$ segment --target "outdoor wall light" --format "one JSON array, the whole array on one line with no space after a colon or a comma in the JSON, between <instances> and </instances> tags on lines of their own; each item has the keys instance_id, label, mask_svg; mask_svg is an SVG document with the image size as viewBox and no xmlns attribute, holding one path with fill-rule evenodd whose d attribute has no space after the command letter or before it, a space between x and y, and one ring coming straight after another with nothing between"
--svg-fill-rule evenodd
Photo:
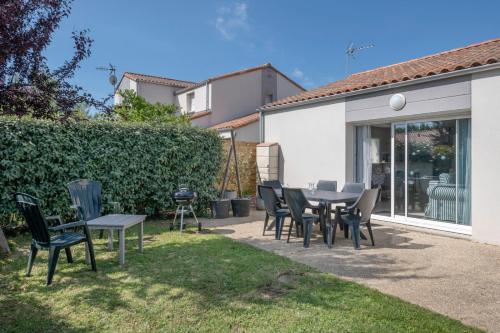
<instances>
[{"instance_id":1,"label":"outdoor wall light","mask_svg":"<svg viewBox=\"0 0 500 333\"><path fill-rule=\"evenodd\" d=\"M397 93L399 94L394 94L390 99L389 104L392 109L396 111L403 109L406 103L406 99L404 95Z\"/></svg>"}]
</instances>

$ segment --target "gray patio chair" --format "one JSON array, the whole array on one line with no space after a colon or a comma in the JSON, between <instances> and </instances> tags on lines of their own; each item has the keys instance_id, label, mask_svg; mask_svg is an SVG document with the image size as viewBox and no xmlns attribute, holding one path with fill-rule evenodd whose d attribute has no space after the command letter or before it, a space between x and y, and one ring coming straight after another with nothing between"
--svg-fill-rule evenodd
<instances>
[{"instance_id":1,"label":"gray patio chair","mask_svg":"<svg viewBox=\"0 0 500 333\"><path fill-rule=\"evenodd\" d=\"M356 202L351 206L347 207L349 214L341 215L340 218L344 225L349 228L355 249L360 249L360 225L366 225L369 233L372 245L373 246L375 245L370 221L371 216L380 193L380 188L365 190L363 192Z\"/></svg>"},{"instance_id":2,"label":"gray patio chair","mask_svg":"<svg viewBox=\"0 0 500 333\"><path fill-rule=\"evenodd\" d=\"M280 181L278 180L265 180L264 182L263 180L263 185L266 186L270 186L274 189L276 190L280 190L282 189L282 185Z\"/></svg>"},{"instance_id":3,"label":"gray patio chair","mask_svg":"<svg viewBox=\"0 0 500 333\"><path fill-rule=\"evenodd\" d=\"M283 190L281 182L278 180L266 180L262 182L264 186L270 186L276 191L280 193L280 197L279 195L278 198L280 202L280 207L283 208L287 208L285 202L283 195Z\"/></svg>"},{"instance_id":4,"label":"gray patio chair","mask_svg":"<svg viewBox=\"0 0 500 333\"><path fill-rule=\"evenodd\" d=\"M297 226L300 226L304 232L304 239L303 243L304 247L308 248L310 244L310 240L314 223L319 223L323 224L324 209L324 205L313 205L309 202L300 188L283 188L284 196L289 208L292 219L289 230L287 242L289 242L291 231L293 227L293 223L295 222ZM308 208L311 209L317 209L320 214L312 214L303 212Z\"/></svg>"},{"instance_id":5,"label":"gray patio chair","mask_svg":"<svg viewBox=\"0 0 500 333\"><path fill-rule=\"evenodd\" d=\"M344 187L342 188L341 192L352 193L357 193L361 194L364 190L365 188L365 184L363 183L345 183ZM349 212L346 208L347 206L351 206L355 203L353 202L348 202L344 205L338 206L336 208L337 214L340 210L340 214L348 214ZM343 225L344 224L340 223L340 229L343 230Z\"/></svg>"},{"instance_id":6,"label":"gray patio chair","mask_svg":"<svg viewBox=\"0 0 500 333\"><path fill-rule=\"evenodd\" d=\"M275 239L281 239L281 236L285 219L287 217L291 217L289 210L286 208L280 208L280 201L273 188L270 186L259 185L258 190L259 196L263 199L266 210L266 216L263 231L263 235L264 235L269 222L270 217L275 217Z\"/></svg>"},{"instance_id":7,"label":"gray patio chair","mask_svg":"<svg viewBox=\"0 0 500 333\"><path fill-rule=\"evenodd\" d=\"M316 186L317 190L327 191L336 192L337 190L337 181L321 180L319 180ZM313 211L314 214L318 214L318 212L315 208Z\"/></svg>"},{"instance_id":8,"label":"gray patio chair","mask_svg":"<svg viewBox=\"0 0 500 333\"><path fill-rule=\"evenodd\" d=\"M331 191L336 192L337 190L337 181L321 180L319 180L316 186L317 190Z\"/></svg>"},{"instance_id":9,"label":"gray patio chair","mask_svg":"<svg viewBox=\"0 0 500 333\"><path fill-rule=\"evenodd\" d=\"M100 182L86 179L82 179L73 181L67 184L67 186L71 199L73 205L72 206L76 211L79 220L88 221L95 219L101 216L103 211L102 200L102 187ZM119 212L119 203L115 202L110 202L115 213ZM100 239L103 235L103 230L100 230Z\"/></svg>"}]
</instances>

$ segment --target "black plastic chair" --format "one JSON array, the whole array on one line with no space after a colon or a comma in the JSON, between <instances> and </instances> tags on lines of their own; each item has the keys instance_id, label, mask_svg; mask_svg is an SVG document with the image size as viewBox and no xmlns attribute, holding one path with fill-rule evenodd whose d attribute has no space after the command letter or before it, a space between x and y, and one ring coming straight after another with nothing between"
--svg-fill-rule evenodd
<instances>
[{"instance_id":1,"label":"black plastic chair","mask_svg":"<svg viewBox=\"0 0 500 333\"><path fill-rule=\"evenodd\" d=\"M343 188L341 192L352 193L357 193L361 194L365 190L365 186L364 183L346 183ZM350 210L346 210L346 206L351 206L355 203L353 202L348 202L343 206L337 206L336 209L337 213L344 214L348 214ZM340 223L340 229L343 230L343 225L344 224Z\"/></svg>"},{"instance_id":2,"label":"black plastic chair","mask_svg":"<svg viewBox=\"0 0 500 333\"><path fill-rule=\"evenodd\" d=\"M371 216L380 193L380 188L365 190L363 192L356 202L351 206L347 207L349 214L341 215L340 217L345 226L349 227L355 249L360 249L360 225L366 225L368 229L372 245L373 246L375 245L370 220Z\"/></svg>"},{"instance_id":3,"label":"black plastic chair","mask_svg":"<svg viewBox=\"0 0 500 333\"><path fill-rule=\"evenodd\" d=\"M266 186L270 186L274 189L278 189L280 190L282 189L282 185L280 181L278 180L265 180L264 182L263 180L263 185Z\"/></svg>"},{"instance_id":4,"label":"black plastic chair","mask_svg":"<svg viewBox=\"0 0 500 333\"><path fill-rule=\"evenodd\" d=\"M281 239L281 236L285 218L291 216L289 210L286 208L280 208L280 201L273 188L270 186L259 185L258 190L259 196L263 199L266 210L266 216L264 224L263 233L264 236L269 222L269 217L275 217L275 239Z\"/></svg>"},{"instance_id":5,"label":"black plastic chair","mask_svg":"<svg viewBox=\"0 0 500 333\"><path fill-rule=\"evenodd\" d=\"M329 191L336 192L337 190L337 181L321 180L319 180L316 186L317 190Z\"/></svg>"},{"instance_id":6,"label":"black plastic chair","mask_svg":"<svg viewBox=\"0 0 500 333\"><path fill-rule=\"evenodd\" d=\"M45 218L40 209L37 199L27 194L21 193L15 193L15 199L18 210L22 213L26 220L32 235L31 248L27 269L26 276L30 276L32 269L38 250L49 250L49 256L47 280L47 285L51 284L61 249L65 249L69 264L73 261L71 256L70 247L83 242L87 243L93 271L96 271L96 265L92 243L89 230L85 221L81 221L63 224L53 227L49 227ZM69 228L83 227L83 234L75 231L67 231ZM50 232L61 232L59 235L51 236Z\"/></svg>"},{"instance_id":7,"label":"black plastic chair","mask_svg":"<svg viewBox=\"0 0 500 333\"><path fill-rule=\"evenodd\" d=\"M283 190L281 182L278 180L266 180L262 182L264 186L270 186L276 191L280 193L281 197L278 197L278 198L280 202L280 207L283 208L287 208L286 205L283 195Z\"/></svg>"},{"instance_id":8,"label":"black plastic chair","mask_svg":"<svg viewBox=\"0 0 500 333\"><path fill-rule=\"evenodd\" d=\"M73 181L67 184L67 186L71 199L73 205L71 207L75 209L79 220L88 221L95 219L101 216L103 211L102 200L102 187L100 182L91 180L82 179ZM110 202L114 207L115 213L119 211L119 203L115 202ZM103 230L100 230L100 239L103 235Z\"/></svg>"},{"instance_id":9,"label":"black plastic chair","mask_svg":"<svg viewBox=\"0 0 500 333\"><path fill-rule=\"evenodd\" d=\"M323 224L324 207L321 205L313 205L309 202L300 188L283 188L284 196L289 208L292 219L289 229L287 243L289 240L294 221L297 226L301 226L304 232L304 247L309 247L313 224L319 222ZM308 208L311 209L317 209L320 214L312 214L303 212Z\"/></svg>"}]
</instances>

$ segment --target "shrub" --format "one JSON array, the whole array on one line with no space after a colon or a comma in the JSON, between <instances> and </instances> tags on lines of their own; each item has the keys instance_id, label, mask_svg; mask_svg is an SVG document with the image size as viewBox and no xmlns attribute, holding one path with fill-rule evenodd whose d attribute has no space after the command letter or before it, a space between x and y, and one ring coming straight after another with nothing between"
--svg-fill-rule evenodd
<instances>
[{"instance_id":1,"label":"shrub","mask_svg":"<svg viewBox=\"0 0 500 333\"><path fill-rule=\"evenodd\" d=\"M16 212L15 205L12 199L12 193L19 191L31 194L40 198L45 214L67 214L70 201L66 186L69 181L82 178L94 179L103 183L103 201L119 201L127 212L145 212L151 216L164 209L173 208L173 203L170 197L171 192L177 189L178 184L186 184L197 191L199 196L196 208L200 209L205 206L215 193L213 187L220 169L222 154L221 141L216 132L195 127L188 124L129 124L93 121L65 124L36 120L19 120L0 117L0 219L5 223L9 215Z\"/></svg>"},{"instance_id":2,"label":"shrub","mask_svg":"<svg viewBox=\"0 0 500 333\"><path fill-rule=\"evenodd\" d=\"M145 122L168 123L189 123L190 121L189 117L184 114L178 114L178 107L174 104L150 103L143 97L136 94L136 92L132 90L119 91L120 96L122 97L122 101L120 105L115 106L114 111L120 120L128 122Z\"/></svg>"}]
</instances>

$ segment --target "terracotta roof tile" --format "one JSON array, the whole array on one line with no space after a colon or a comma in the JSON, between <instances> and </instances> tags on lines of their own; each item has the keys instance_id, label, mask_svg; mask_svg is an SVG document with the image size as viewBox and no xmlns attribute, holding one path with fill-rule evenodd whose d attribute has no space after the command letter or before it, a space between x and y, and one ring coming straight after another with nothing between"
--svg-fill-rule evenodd
<instances>
[{"instance_id":1,"label":"terracotta roof tile","mask_svg":"<svg viewBox=\"0 0 500 333\"><path fill-rule=\"evenodd\" d=\"M403 81L406 81L448 72L458 71L463 69L496 63L500 61L500 38L483 42L419 58L350 75L346 78L315 89L284 98L261 107L263 109L286 105L313 99L335 95Z\"/></svg>"},{"instance_id":2,"label":"terracotta roof tile","mask_svg":"<svg viewBox=\"0 0 500 333\"><path fill-rule=\"evenodd\" d=\"M188 87L184 89L177 91L176 94L180 94L186 92L190 90L204 85L208 82L211 82L232 77L249 73L254 71L261 70L266 68L270 68L281 75L287 80L296 86L300 89L306 91L303 87L293 80L278 70L269 63L265 64L240 70L216 76L211 77L206 80L197 83L192 86Z\"/></svg>"},{"instance_id":3,"label":"terracotta roof tile","mask_svg":"<svg viewBox=\"0 0 500 333\"><path fill-rule=\"evenodd\" d=\"M179 88L187 88L195 85L197 83L187 81L179 80L163 77L154 76L135 73L125 72L123 76L132 80L145 82L164 85Z\"/></svg>"},{"instance_id":4,"label":"terracotta roof tile","mask_svg":"<svg viewBox=\"0 0 500 333\"><path fill-rule=\"evenodd\" d=\"M211 128L218 130L230 129L234 129L242 127L250 124L254 122L259 121L259 112L255 112L255 113L242 117L238 118L225 122L212 126Z\"/></svg>"}]
</instances>

